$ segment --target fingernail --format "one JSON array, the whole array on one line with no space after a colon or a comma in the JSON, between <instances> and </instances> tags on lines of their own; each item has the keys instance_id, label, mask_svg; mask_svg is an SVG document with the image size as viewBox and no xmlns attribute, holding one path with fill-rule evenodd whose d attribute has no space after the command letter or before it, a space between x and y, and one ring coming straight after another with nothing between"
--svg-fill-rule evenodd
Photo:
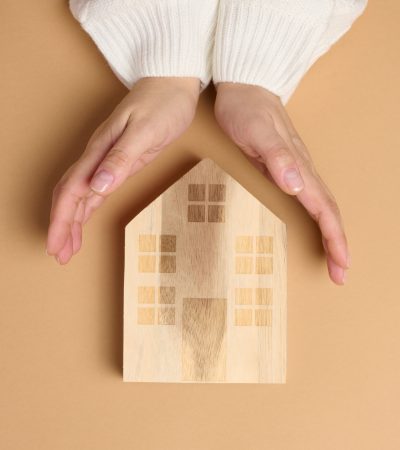
<instances>
[{"instance_id":1,"label":"fingernail","mask_svg":"<svg viewBox=\"0 0 400 450\"><path fill-rule=\"evenodd\" d=\"M92 189L97 192L103 192L110 187L114 180L114 176L110 173L103 170L99 172L93 177L93 178L90 184L91 189Z\"/></svg>"},{"instance_id":2,"label":"fingernail","mask_svg":"<svg viewBox=\"0 0 400 450\"><path fill-rule=\"evenodd\" d=\"M343 271L342 284L345 284L347 276L347 271L345 270Z\"/></svg>"},{"instance_id":3,"label":"fingernail","mask_svg":"<svg viewBox=\"0 0 400 450\"><path fill-rule=\"evenodd\" d=\"M300 192L304 187L304 183L300 174L298 170L294 168L293 168L286 170L284 174L284 178L285 182L291 191L295 192Z\"/></svg>"},{"instance_id":4,"label":"fingernail","mask_svg":"<svg viewBox=\"0 0 400 450\"><path fill-rule=\"evenodd\" d=\"M57 254L55 257L55 258L58 264L60 264L60 260Z\"/></svg>"}]
</instances>

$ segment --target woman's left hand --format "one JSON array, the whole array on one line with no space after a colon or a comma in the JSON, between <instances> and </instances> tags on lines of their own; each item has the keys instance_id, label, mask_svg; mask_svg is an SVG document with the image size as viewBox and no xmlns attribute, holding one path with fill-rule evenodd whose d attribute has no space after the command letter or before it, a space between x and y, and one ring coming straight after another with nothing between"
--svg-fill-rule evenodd
<instances>
[{"instance_id":1,"label":"woman's left hand","mask_svg":"<svg viewBox=\"0 0 400 450\"><path fill-rule=\"evenodd\" d=\"M327 257L327 264L330 277L337 284L344 284L346 270L349 266L349 252L341 216L336 200L315 169L309 152L295 129L278 96L261 87L239 83L222 82L216 84L217 94L215 105L215 116L222 129L242 150L252 163L262 171L267 178L289 195L295 195L310 215L319 225L322 235L322 241Z\"/></svg>"}]
</instances>

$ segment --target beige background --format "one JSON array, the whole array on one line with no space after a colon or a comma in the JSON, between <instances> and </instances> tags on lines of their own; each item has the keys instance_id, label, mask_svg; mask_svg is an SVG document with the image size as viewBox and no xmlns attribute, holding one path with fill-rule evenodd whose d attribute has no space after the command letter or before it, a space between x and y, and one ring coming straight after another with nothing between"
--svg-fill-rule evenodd
<instances>
[{"instance_id":1,"label":"beige background","mask_svg":"<svg viewBox=\"0 0 400 450\"><path fill-rule=\"evenodd\" d=\"M335 450L339 449L392 450L400 448L400 357L399 239L400 91L400 3L396 0L370 1L367 11L344 38L311 69L288 105L289 113L314 157L315 165L337 199L342 210L352 254L352 264L345 287L335 285L329 280L318 229L296 200L279 191L252 168L237 149L222 135L212 117L214 91L212 85L202 96L197 116L190 130L147 169L124 185L86 225L82 251L67 265L62 267L44 253L52 188L61 175L80 154L92 132L126 93L91 41L70 14L65 0L3 0L0 7L1 115L1 188L0 417L0 447L7 450L26 449L211 449ZM123 384L121 376L123 265L123 227L130 219L204 155L211 156L288 224L288 383L284 385L227 385Z\"/></svg>"}]
</instances>

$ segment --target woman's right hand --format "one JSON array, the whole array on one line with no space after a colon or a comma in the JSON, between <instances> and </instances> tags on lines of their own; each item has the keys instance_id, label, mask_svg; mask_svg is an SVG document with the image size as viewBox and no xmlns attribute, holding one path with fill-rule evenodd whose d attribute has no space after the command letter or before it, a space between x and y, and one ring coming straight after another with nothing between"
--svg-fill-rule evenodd
<instances>
[{"instance_id":1,"label":"woman's right hand","mask_svg":"<svg viewBox=\"0 0 400 450\"><path fill-rule=\"evenodd\" d=\"M188 128L194 117L200 93L200 79L190 77L145 77L136 82L132 89L112 113L95 131L82 155L66 172L54 188L47 241L47 253L54 256L60 264L66 264L74 254L80 250L82 239L82 227L94 211L104 202L105 198L117 189L125 180L156 158L160 151L177 138Z\"/></svg>"}]
</instances>

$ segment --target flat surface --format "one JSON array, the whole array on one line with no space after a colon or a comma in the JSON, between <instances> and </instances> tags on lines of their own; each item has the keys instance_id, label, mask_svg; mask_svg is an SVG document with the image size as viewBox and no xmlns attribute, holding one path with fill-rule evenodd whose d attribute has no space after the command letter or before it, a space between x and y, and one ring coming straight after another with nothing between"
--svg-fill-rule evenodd
<instances>
[{"instance_id":1,"label":"flat surface","mask_svg":"<svg viewBox=\"0 0 400 450\"><path fill-rule=\"evenodd\" d=\"M367 11L346 37L309 72L287 108L313 156L316 166L341 206L353 256L347 287L336 286L328 278L318 230L295 200L280 193L250 167L237 149L220 133L212 118L213 87L205 92L195 121L189 131L146 170L119 190L86 226L83 249L67 266L61 267L44 253L52 188L60 176L80 154L96 125L109 114L125 92L83 31L69 14L65 0L2 0L0 10L1 205L0 398L0 447L9 450L33 449L48 450L94 449L178 450L265 449L266 445L275 450L397 450L400 446L398 419L400 415L399 296L399 153L400 5L397 0L371 1ZM288 233L288 368L286 385L143 385L122 382L122 324L124 225L170 183L205 155L211 155L270 208L284 216Z\"/></svg>"},{"instance_id":2,"label":"flat surface","mask_svg":"<svg viewBox=\"0 0 400 450\"><path fill-rule=\"evenodd\" d=\"M286 383L287 291L287 237L285 224L210 158L205 158L158 197L128 224L125 232L124 304L124 343L123 376L125 381L150 382L230 383Z\"/></svg>"}]
</instances>

